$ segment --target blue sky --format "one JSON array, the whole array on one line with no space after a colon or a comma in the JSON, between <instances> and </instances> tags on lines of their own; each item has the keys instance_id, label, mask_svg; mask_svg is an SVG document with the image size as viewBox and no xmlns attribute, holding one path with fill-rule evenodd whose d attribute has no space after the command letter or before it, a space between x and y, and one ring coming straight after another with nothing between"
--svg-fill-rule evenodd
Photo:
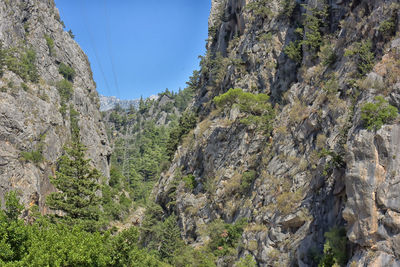
<instances>
[{"instance_id":1,"label":"blue sky","mask_svg":"<svg viewBox=\"0 0 400 267\"><path fill-rule=\"evenodd\" d=\"M75 36L75 39L88 56L90 61L99 93L108 96L113 95L123 99L130 99L149 96L168 89L177 91L179 87L184 88L186 82L193 71L198 68L199 61L198 56L205 54L205 41L207 37L207 24L211 0L80 0L55 0L62 19L66 26L65 30L71 29Z\"/></svg>"}]
</instances>

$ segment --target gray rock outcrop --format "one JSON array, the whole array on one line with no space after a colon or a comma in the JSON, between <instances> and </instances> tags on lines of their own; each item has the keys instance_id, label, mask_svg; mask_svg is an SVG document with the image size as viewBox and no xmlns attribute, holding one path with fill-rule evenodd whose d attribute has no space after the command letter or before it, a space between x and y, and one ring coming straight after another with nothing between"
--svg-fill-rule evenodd
<instances>
[{"instance_id":1,"label":"gray rock outcrop","mask_svg":"<svg viewBox=\"0 0 400 267\"><path fill-rule=\"evenodd\" d=\"M348 242L342 254L348 257L345 264L353 266L398 266L400 253L399 225L400 211L398 180L400 176L398 120L388 122L378 131L366 130L361 115L362 106L368 102L373 102L376 95L381 95L399 109L398 75L399 71L398 58L399 7L397 1L301 1L267 1L217 0L212 2L209 23L210 34L207 46L207 53L202 62L201 83L194 105L198 110L200 122L182 141L169 170L163 173L154 190L156 201L168 212L174 212L178 215L183 237L197 247L206 244L208 239L204 232L210 222L220 218L231 224L244 217L250 222L244 231L237 253L237 258L251 254L260 266L317 266L326 241L325 233L337 228L345 229ZM245 115L236 109L217 109L212 101L215 96L227 92L229 88L241 88L246 92L270 94L276 114L271 135L266 135L240 122ZM313 30L309 15L325 21L318 26L321 42L317 50L312 51L312 43L302 42L298 49L298 62L289 58L285 49L288 45L308 39ZM248 193L241 188L244 173L255 170L255 176ZM395 17L392 27L398 35L382 33L381 22ZM194 175L196 187L190 190L180 178L186 175ZM363 62L354 54L371 57L366 73L362 73ZM372 45L365 51L356 50L358 46L367 46L369 40ZM221 261L220 266L233 264Z\"/></svg>"},{"instance_id":2,"label":"gray rock outcrop","mask_svg":"<svg viewBox=\"0 0 400 267\"><path fill-rule=\"evenodd\" d=\"M87 156L92 159L93 165L101 171L106 178L109 174L109 164L108 160L111 153L99 110L99 102L88 59L79 46L63 28L58 11L52 0L26 0L0 1L0 39L3 44L3 48L10 55L14 50L17 58L29 48L36 54L34 63L39 77L35 83L26 79L10 67L11 62L3 65L4 73L0 80L0 85L2 89L0 93L0 200L8 190L17 190L24 204L38 204L42 212L46 212L44 203L46 194L54 190L49 181L49 176L54 175L56 167L56 161L63 151L63 146L70 140L70 132L69 107L79 112L78 118L81 137L83 142L87 147ZM62 108L60 94L55 84L63 78L58 69L61 62L69 66L76 72L73 81L73 93L71 99L66 102L64 112ZM37 160L28 160L23 157L24 152L40 152L42 159Z\"/></svg>"}]
</instances>

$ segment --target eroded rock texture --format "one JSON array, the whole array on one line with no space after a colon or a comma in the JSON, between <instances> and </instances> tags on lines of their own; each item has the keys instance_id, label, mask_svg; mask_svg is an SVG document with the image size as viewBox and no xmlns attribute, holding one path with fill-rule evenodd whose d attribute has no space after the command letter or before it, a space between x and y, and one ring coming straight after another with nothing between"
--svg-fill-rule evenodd
<instances>
[{"instance_id":1,"label":"eroded rock texture","mask_svg":"<svg viewBox=\"0 0 400 267\"><path fill-rule=\"evenodd\" d=\"M398 36L399 7L396 1L272 1L214 0L210 14L208 50L201 64L201 84L193 107L198 109L199 122L196 128L185 137L176 153L170 169L162 175L154 191L157 200L166 211L178 213L182 233L188 243L199 246L208 241L203 229L211 222L219 217L230 224L245 216L249 223L242 236L241 244L237 250L237 258L251 253L260 266L317 266L326 239L324 234L334 228L345 228L348 240L345 252L347 264L353 266L399 266L399 230L399 129L397 120L389 122L377 131L367 130L361 117L361 107L367 102L373 102L375 96L381 95L399 109L399 76L400 42ZM269 94L276 113L272 134L266 134L240 122L245 115L236 108L216 109L212 99L236 86L248 92ZM255 171L250 190L242 191L243 174ZM186 175L194 175L196 183L193 190L187 187L181 178ZM298 44L297 57L285 49L292 44ZM383 30L382 22L392 20L390 30ZM262 3L263 10L259 10L254 3ZM361 54L371 59L363 62ZM361 53L359 47L368 47ZM219 265L230 265L229 261Z\"/></svg>"},{"instance_id":2,"label":"eroded rock texture","mask_svg":"<svg viewBox=\"0 0 400 267\"><path fill-rule=\"evenodd\" d=\"M62 154L63 146L70 140L70 107L78 111L80 133L83 143L88 147L87 156L93 160L93 164L107 177L109 172L109 164L107 159L110 153L104 127L101 121L101 116L98 110L98 98L89 63L87 57L77 44L63 28L58 12L52 0L26 0L0 1L0 39L9 56L13 50L17 58L29 48L37 54L34 62L39 77L35 83L12 71L8 65L3 67L4 73L0 80L1 91L0 96L0 199L8 190L17 190L20 194L24 204L37 203L43 212L45 211L44 202L46 195L53 190L48 177L54 174L57 159ZM60 94L55 84L63 78L58 69L61 62L75 69L75 75L73 79L73 93L71 99L65 103L66 109L62 112ZM41 151L43 159L38 162L24 160L21 152Z\"/></svg>"}]
</instances>

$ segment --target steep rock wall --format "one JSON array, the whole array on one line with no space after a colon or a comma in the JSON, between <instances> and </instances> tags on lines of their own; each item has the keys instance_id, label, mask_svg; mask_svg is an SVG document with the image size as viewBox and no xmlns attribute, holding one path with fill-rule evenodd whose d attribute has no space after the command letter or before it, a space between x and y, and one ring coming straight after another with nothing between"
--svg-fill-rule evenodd
<instances>
[{"instance_id":1,"label":"steep rock wall","mask_svg":"<svg viewBox=\"0 0 400 267\"><path fill-rule=\"evenodd\" d=\"M52 0L0 1L0 39L5 50L25 51L30 48L37 54L34 62L39 77L38 82L24 81L20 74L11 71L9 67L3 66L4 72L0 81L1 90L0 95L0 198L9 190L16 190L20 193L23 203L37 203L45 213L45 196L54 189L50 184L48 177L54 174L57 158L61 155L64 145L69 141L70 133L69 106L78 111L79 125L82 141L88 147L87 156L92 159L93 165L99 169L106 178L109 174L109 164L108 160L110 153L107 138L98 108L98 97L87 57L70 35L63 28L58 11ZM73 93L71 99L67 101L65 112L60 111L61 105L60 93L56 88L56 83L63 79L58 69L61 62L75 69L75 75L73 79ZM39 162L35 163L23 159L21 152L31 152L40 150L44 159Z\"/></svg>"},{"instance_id":2,"label":"steep rock wall","mask_svg":"<svg viewBox=\"0 0 400 267\"><path fill-rule=\"evenodd\" d=\"M201 63L201 83L194 105L199 111L199 124L182 142L176 153L170 169L162 175L154 190L158 202L169 212L176 212L179 218L183 235L189 244L200 245L206 243L208 238L202 229L218 217L231 224L244 216L250 221L242 236L242 244L237 250L238 258L250 253L261 266L316 266L323 251L326 233L334 227L345 227L349 241L344 252L348 256L347 263L353 266L399 266L399 219L397 181L399 176L397 120L375 132L365 129L360 116L362 104L373 101L375 95L382 95L399 109L399 38L399 7L395 1L266 1L216 0L212 2L209 24L208 50ZM248 92L269 94L277 112L272 133L267 135L240 122L244 115L236 108L217 109L211 99L233 87L239 87ZM365 44L369 39L372 45L368 50L374 54L367 70L361 73L360 60L344 51L355 51L360 44ZM248 171L256 171L249 192L241 191L242 176ZM299 47L297 61L289 58L285 48L297 41L303 41ZM189 174L194 175L196 183L194 190L188 189L179 177ZM393 22L389 35L380 26L391 17ZM253 3L261 3L266 9L260 9ZM311 48L320 41L315 50Z\"/></svg>"}]
</instances>

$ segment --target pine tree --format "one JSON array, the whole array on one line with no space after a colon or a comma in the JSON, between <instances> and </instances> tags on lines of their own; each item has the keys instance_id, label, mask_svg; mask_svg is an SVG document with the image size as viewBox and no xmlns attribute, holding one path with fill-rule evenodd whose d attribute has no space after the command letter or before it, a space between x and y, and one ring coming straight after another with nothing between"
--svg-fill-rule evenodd
<instances>
[{"instance_id":1,"label":"pine tree","mask_svg":"<svg viewBox=\"0 0 400 267\"><path fill-rule=\"evenodd\" d=\"M47 203L51 209L64 212L64 216L56 216L63 219L68 220L73 224L79 223L83 223L88 226L93 226L99 219L99 197L95 195L99 188L98 182L101 177L100 171L90 166L90 160L85 159L85 155L86 147L79 141L79 137L74 139L70 146L65 148L66 154L60 157L58 164L58 170L55 177L50 178L52 183L59 191L52 193L47 197Z\"/></svg>"}]
</instances>

